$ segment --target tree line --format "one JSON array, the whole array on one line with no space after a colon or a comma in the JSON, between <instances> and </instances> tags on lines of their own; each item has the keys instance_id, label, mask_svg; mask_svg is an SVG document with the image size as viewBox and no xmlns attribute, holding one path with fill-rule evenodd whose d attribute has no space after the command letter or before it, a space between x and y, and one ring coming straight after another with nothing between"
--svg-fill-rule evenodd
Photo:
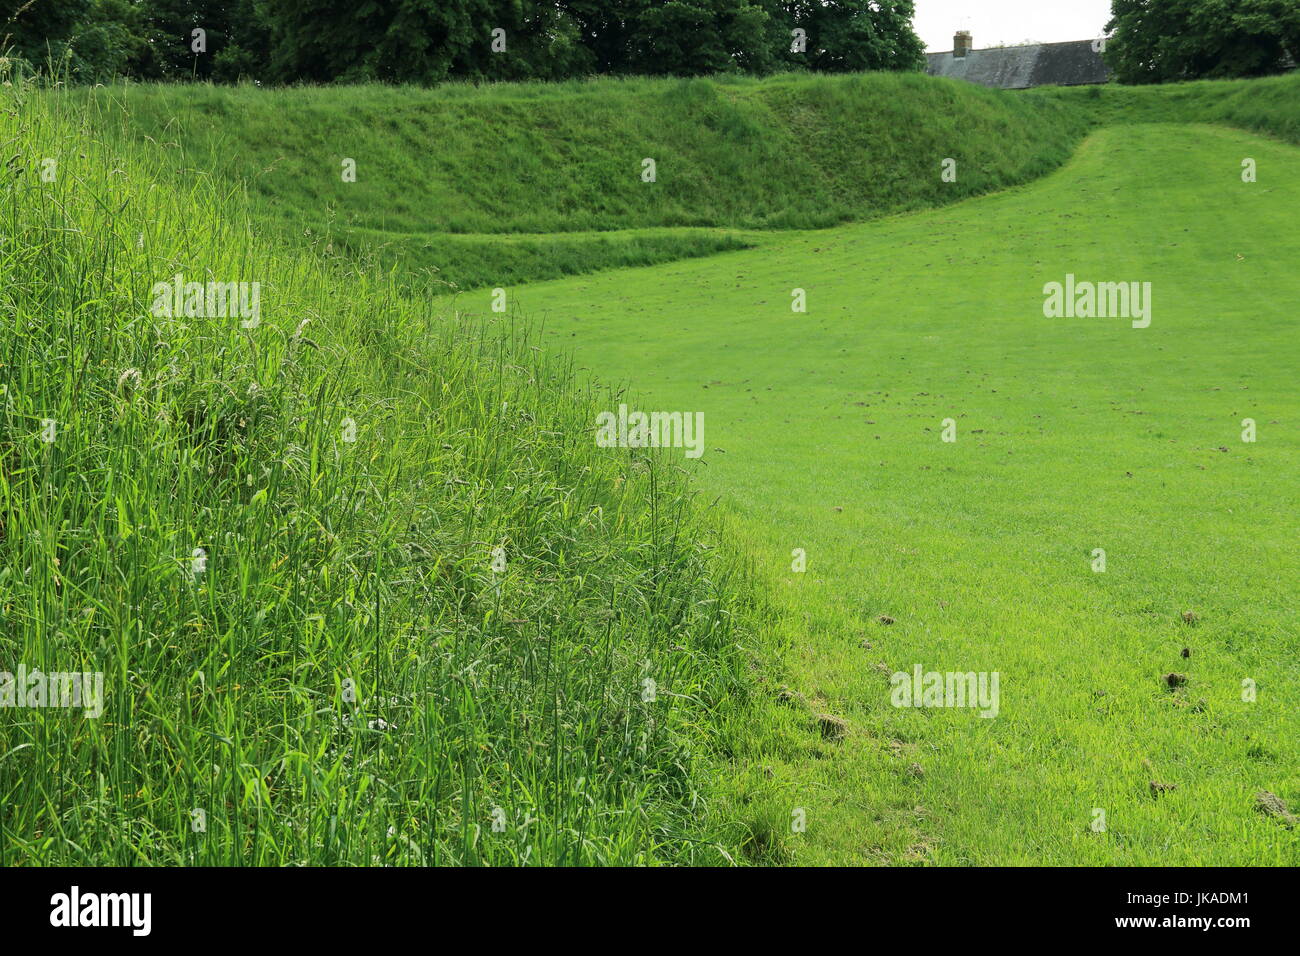
<instances>
[{"instance_id":1,"label":"tree line","mask_svg":"<svg viewBox=\"0 0 1300 956\"><path fill-rule=\"evenodd\" d=\"M694 75L735 72L757 74L804 69L827 72L921 69L924 46L912 29L913 0L0 0L0 33L12 61L36 71L54 67L74 82L102 82L121 75L142 80L202 79L219 82L312 83L375 81L426 84L449 80L553 80L597 74Z\"/></svg>"},{"instance_id":2,"label":"tree line","mask_svg":"<svg viewBox=\"0 0 1300 956\"><path fill-rule=\"evenodd\" d=\"M377 81L428 84L449 80L556 80L595 74L692 75L737 72L759 74L802 69L824 72L921 69L924 46L913 30L914 0L0 0L0 52L8 52L10 70L55 70L74 82L102 82L120 76L144 80L256 81L275 84ZM1300 55L1300 0L1113 0L1106 58L1121 83L1150 83L1269 74L1294 66Z\"/></svg>"}]
</instances>

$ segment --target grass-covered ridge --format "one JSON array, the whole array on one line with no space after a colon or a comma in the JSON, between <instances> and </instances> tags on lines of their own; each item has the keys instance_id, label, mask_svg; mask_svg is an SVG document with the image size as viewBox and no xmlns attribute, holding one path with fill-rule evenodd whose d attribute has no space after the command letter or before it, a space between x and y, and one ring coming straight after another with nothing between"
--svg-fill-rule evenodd
<instances>
[{"instance_id":1,"label":"grass-covered ridge","mask_svg":"<svg viewBox=\"0 0 1300 956\"><path fill-rule=\"evenodd\" d=\"M1277 138L1293 144L1300 144L1300 72L1281 76L1246 80L1206 81L1137 87L1115 84L1093 87L1052 88L1027 92L1029 96L1055 100L1083 112L1094 125L1119 125L1165 123L1208 123L1243 129Z\"/></svg>"},{"instance_id":2,"label":"grass-covered ridge","mask_svg":"<svg viewBox=\"0 0 1300 956\"><path fill-rule=\"evenodd\" d=\"M1120 123L1213 122L1300 141L1300 76L1136 88L1117 86L1003 92L912 73L677 80L607 79L551 84L444 85L433 89L369 86L267 90L251 87L136 85L81 93L130 118L126 129L137 142L177 145L181 175L210 174L231 188L247 189L258 227L295 246L304 242L461 289L500 286L628 266L649 265L760 245L780 230L813 229L944 204L1032 180L1063 165L1090 129ZM944 159L956 160L957 181L946 183L940 173ZM643 159L655 159L656 182L642 181ZM355 181L344 181L343 160L355 161Z\"/></svg>"},{"instance_id":3,"label":"grass-covered ridge","mask_svg":"<svg viewBox=\"0 0 1300 956\"><path fill-rule=\"evenodd\" d=\"M95 91L96 96L125 100L138 135L177 141L201 168L244 177L260 202L293 216L333 208L339 223L407 232L544 233L653 227L814 228L981 192L1033 177L1067 159L1081 128L1070 110L913 74L868 74L832 77L786 76L769 79L595 80L586 83L400 88L377 86L285 90L149 85ZM936 173L945 157L956 158L964 173L956 184L942 183ZM343 182L340 169L343 158L357 160L357 182ZM641 181L644 158L656 159L657 183Z\"/></svg>"},{"instance_id":4,"label":"grass-covered ridge","mask_svg":"<svg viewBox=\"0 0 1300 956\"><path fill-rule=\"evenodd\" d=\"M716 745L722 711L740 694L734 588L676 466L642 453L594 448L590 422L612 399L576 382L566 361L541 359L523 330L469 324L404 295L398 283L307 251L286 251L257 239L241 207L200 175L178 189L178 149L140 147L121 133L122 116L74 96L34 94L17 85L0 93L0 135L10 159L0 184L0 609L0 671L103 672L106 706L99 720L63 709L0 707L0 864L723 863L730 845L707 801L700 764ZM260 282L260 325L235 318L161 318L151 314L151 287L179 273L194 281ZM41 178L45 158L58 158L52 182Z\"/></svg>"},{"instance_id":5,"label":"grass-covered ridge","mask_svg":"<svg viewBox=\"0 0 1300 956\"><path fill-rule=\"evenodd\" d=\"M135 85L86 94L129 112L133 137L181 146L187 166L247 185L261 218L300 238L305 227L328 234L350 250L378 249L381 262L400 261L407 270L430 268L460 287L495 285L629 264L645 264L743 246L754 237L659 231L667 229L759 230L815 228L943 203L1035 178L1065 161L1086 128L1079 112L1053 101L1024 99L917 75L871 74L833 77L786 76L768 79L624 80L423 89L373 86L290 90ZM941 163L949 157L959 164L957 182L942 182ZM642 181L643 159L655 160L656 182ZM356 162L356 182L343 181L343 160ZM497 241L500 234L521 236L513 244Z\"/></svg>"}]
</instances>

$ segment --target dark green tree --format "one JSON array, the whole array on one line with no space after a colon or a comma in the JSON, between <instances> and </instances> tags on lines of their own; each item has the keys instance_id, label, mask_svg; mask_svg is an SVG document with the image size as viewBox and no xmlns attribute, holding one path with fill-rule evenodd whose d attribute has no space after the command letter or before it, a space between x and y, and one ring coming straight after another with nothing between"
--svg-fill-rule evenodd
<instances>
[{"instance_id":1,"label":"dark green tree","mask_svg":"<svg viewBox=\"0 0 1300 956\"><path fill-rule=\"evenodd\" d=\"M0 0L0 50L22 59L37 68L43 69L51 61L61 61L66 55L69 43L78 27L85 23L92 8L92 0Z\"/></svg>"},{"instance_id":2,"label":"dark green tree","mask_svg":"<svg viewBox=\"0 0 1300 956\"><path fill-rule=\"evenodd\" d=\"M68 62L72 78L81 82L109 82L120 76L152 77L158 74L157 62L148 35L146 15L143 5L132 0L92 0L87 14L69 39L72 54Z\"/></svg>"},{"instance_id":3,"label":"dark green tree","mask_svg":"<svg viewBox=\"0 0 1300 956\"><path fill-rule=\"evenodd\" d=\"M0 46L33 70L43 72L50 70L67 80L80 83L105 82L122 75L147 76L154 72L152 51L147 34L147 16L142 0L0 0Z\"/></svg>"},{"instance_id":4,"label":"dark green tree","mask_svg":"<svg viewBox=\"0 0 1300 956\"><path fill-rule=\"evenodd\" d=\"M145 16L147 36L153 51L153 63L157 78L180 79L192 77L207 79L217 74L217 65L223 55L228 55L240 35L253 41L264 33L255 5L249 0L139 0ZM201 30L201 50L196 50L195 30Z\"/></svg>"},{"instance_id":5,"label":"dark green tree","mask_svg":"<svg viewBox=\"0 0 1300 956\"><path fill-rule=\"evenodd\" d=\"M286 82L302 80L323 82L379 80L389 82L434 83L453 77L511 76L511 42L524 43L525 4L520 0L371 0L365 3L339 3L334 0L266 0L261 8L273 36L271 65L273 78ZM491 48L493 29L505 30L506 52L494 54Z\"/></svg>"},{"instance_id":6,"label":"dark green tree","mask_svg":"<svg viewBox=\"0 0 1300 956\"><path fill-rule=\"evenodd\" d=\"M1107 31L1113 33L1105 55L1117 78L1124 83L1157 83L1206 78L1249 77L1279 72L1300 57L1300 0L1113 0Z\"/></svg>"},{"instance_id":7,"label":"dark green tree","mask_svg":"<svg viewBox=\"0 0 1300 956\"><path fill-rule=\"evenodd\" d=\"M788 30L780 56L787 65L825 72L884 70L918 70L924 66L924 44L913 30L914 0L787 0L775 4L781 11L781 19L791 29L805 30L807 42L806 53L791 52Z\"/></svg>"},{"instance_id":8,"label":"dark green tree","mask_svg":"<svg viewBox=\"0 0 1300 956\"><path fill-rule=\"evenodd\" d=\"M694 75L743 71L754 73L769 72L777 60L773 47L770 13L754 0L669 0L665 2L645 2L639 5L626 37L627 45L622 66L624 71L647 74Z\"/></svg>"},{"instance_id":9,"label":"dark green tree","mask_svg":"<svg viewBox=\"0 0 1300 956\"><path fill-rule=\"evenodd\" d=\"M233 82L241 80L270 80L269 69L271 42L261 0L230 0L222 26L223 33L219 38L220 42L212 52L211 79L221 82Z\"/></svg>"},{"instance_id":10,"label":"dark green tree","mask_svg":"<svg viewBox=\"0 0 1300 956\"><path fill-rule=\"evenodd\" d=\"M355 0L0 0L0 11L14 56L42 67L52 55L66 76L84 82L124 74L143 79L210 79L224 83L247 79L281 83L379 81L430 84L453 78L476 80L559 79L596 73L686 75L734 72L761 74L785 68L830 71L916 68L922 47L911 28L912 0ZM795 29L806 39L806 49L791 51Z\"/></svg>"}]
</instances>

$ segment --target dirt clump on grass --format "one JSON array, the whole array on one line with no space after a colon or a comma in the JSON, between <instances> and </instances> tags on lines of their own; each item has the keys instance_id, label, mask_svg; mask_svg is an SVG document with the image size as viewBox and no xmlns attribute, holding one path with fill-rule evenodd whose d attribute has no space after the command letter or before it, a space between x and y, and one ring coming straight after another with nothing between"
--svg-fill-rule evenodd
<instances>
[{"instance_id":1,"label":"dirt clump on grass","mask_svg":"<svg viewBox=\"0 0 1300 956\"><path fill-rule=\"evenodd\" d=\"M1288 829L1294 829L1300 820L1288 807L1282 799L1268 791L1260 791L1256 796L1255 808L1259 812L1269 817L1277 820Z\"/></svg>"},{"instance_id":2,"label":"dirt clump on grass","mask_svg":"<svg viewBox=\"0 0 1300 956\"><path fill-rule=\"evenodd\" d=\"M818 714L815 718L821 734L824 739L834 742L840 742L847 736L849 728L848 722L842 718L829 714Z\"/></svg>"}]
</instances>

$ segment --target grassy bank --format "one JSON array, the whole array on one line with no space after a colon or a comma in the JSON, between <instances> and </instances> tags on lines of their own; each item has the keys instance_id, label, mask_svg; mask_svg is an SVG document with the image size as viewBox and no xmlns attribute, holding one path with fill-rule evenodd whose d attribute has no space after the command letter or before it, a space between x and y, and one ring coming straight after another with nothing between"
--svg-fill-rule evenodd
<instances>
[{"instance_id":1,"label":"grassy bank","mask_svg":"<svg viewBox=\"0 0 1300 956\"><path fill-rule=\"evenodd\" d=\"M777 230L815 229L944 204L1033 180L1063 164L1089 129L1118 123L1211 122L1300 141L1300 77L1139 88L1116 85L1009 93L915 75L871 74L858 76L672 80L606 79L556 84L449 85L431 89L372 86L283 90L194 86L138 85L79 94L130 117L127 133L136 142L175 145L181 175L211 175L224 188L247 189L260 229L295 247L305 243L460 289L491 287L695 257L755 245ZM956 161L955 183L940 176L945 158ZM642 180L644 159L655 160L655 182ZM344 179L344 161L354 163L355 181Z\"/></svg>"},{"instance_id":2,"label":"grassy bank","mask_svg":"<svg viewBox=\"0 0 1300 956\"><path fill-rule=\"evenodd\" d=\"M0 707L0 864L724 863L740 837L715 817L701 766L725 743L713 729L743 695L735 586L678 468L644 452L595 449L589 423L613 398L576 380L565 358L540 359L528 331L445 315L378 272L259 240L241 201L208 176L177 177L178 148L137 144L102 99L33 93L19 86L3 89L0 136L7 144L0 198L0 381L4 401L0 423L0 670L103 674L103 715L35 706ZM154 315L154 284L184 280L260 283L260 312L222 316Z\"/></svg>"},{"instance_id":3,"label":"grassy bank","mask_svg":"<svg viewBox=\"0 0 1300 956\"><path fill-rule=\"evenodd\" d=\"M89 93L130 110L135 136L177 143L196 167L247 181L260 205L298 219L334 209L336 222L400 232L493 233L554 233L653 227L813 228L912 207L937 204L1029 179L1065 161L1081 130L1070 109L916 75L870 74L835 77L786 76L769 79L594 80L587 83L395 88L376 86L285 90L147 85ZM955 157L967 173L956 183L942 183L936 173L944 157ZM641 180L644 158L656 159L656 183ZM341 162L356 159L356 182L343 181Z\"/></svg>"},{"instance_id":4,"label":"grassy bank","mask_svg":"<svg viewBox=\"0 0 1300 956\"><path fill-rule=\"evenodd\" d=\"M153 87L50 93L6 88L0 227L3 423L0 445L0 666L104 672L105 712L96 720L46 708L0 709L0 863L1295 863L1296 833L1255 809L1260 790L1298 804L1295 640L1295 317L1295 117L1300 78L1166 88L995 92L914 75L397 89L269 90ZM592 447L594 414L621 403L706 414L705 459ZM1154 283L1154 324L1043 318L1042 286L1065 277ZM1000 715L891 707L889 678L914 668L1003 675ZM259 318L152 315L152 287L180 273L188 280L261 283ZM511 285L505 316L490 309L492 285ZM640 180L642 157L658 159L658 182ZM478 290L432 300L432 283ZM726 516L721 537L695 492ZM1258 182L1241 181L1242 158L1258 162ZM357 182L340 179L342 159L357 159ZM940 179L944 157L957 159L957 182Z\"/></svg>"},{"instance_id":5,"label":"grassy bank","mask_svg":"<svg viewBox=\"0 0 1300 956\"><path fill-rule=\"evenodd\" d=\"M1119 84L1091 87L1057 88L1027 92L1026 96L1053 100L1083 113L1093 125L1116 125L1160 123L1210 123L1242 129L1274 137L1295 144L1300 142L1300 72L1282 76L1248 80L1203 81L1157 86L1124 86Z\"/></svg>"},{"instance_id":6,"label":"grassy bank","mask_svg":"<svg viewBox=\"0 0 1300 956\"><path fill-rule=\"evenodd\" d=\"M759 230L815 228L938 204L1030 180L1063 163L1086 128L1079 112L1049 100L1030 100L915 75L873 74L843 77L786 76L764 80L594 80L586 83L390 88L377 86L284 90L146 85L85 93L108 110L128 112L133 139L179 146L183 167L247 186L263 225L301 243L306 229L410 271L436 269L438 278L461 287L487 286L628 265L646 265L740 246L744 240L689 229ZM941 181L941 162L956 159L960 173L955 183ZM642 180L644 159L655 160L655 182ZM355 181L344 181L343 160L355 161Z\"/></svg>"}]
</instances>

